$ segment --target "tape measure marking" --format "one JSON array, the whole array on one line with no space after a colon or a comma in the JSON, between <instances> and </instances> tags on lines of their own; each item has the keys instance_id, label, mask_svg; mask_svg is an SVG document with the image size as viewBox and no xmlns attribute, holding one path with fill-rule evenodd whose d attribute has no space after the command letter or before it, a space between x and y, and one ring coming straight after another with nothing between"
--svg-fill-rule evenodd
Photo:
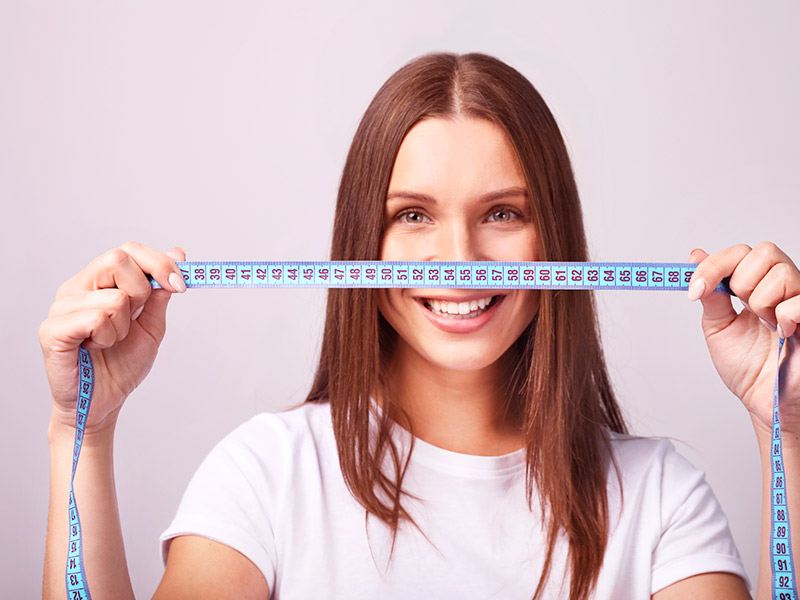
<instances>
[{"instance_id":1,"label":"tape measure marking","mask_svg":"<svg viewBox=\"0 0 800 600\"><path fill-rule=\"evenodd\" d=\"M778 600L796 600L798 597L793 558L790 523L787 505L787 494L783 464L779 403L779 378L781 354L786 340L780 337L778 352L773 403L773 437L771 453L771 516L770 555L772 570L772 579L773 599Z\"/></svg>"},{"instance_id":2,"label":"tape measure marking","mask_svg":"<svg viewBox=\"0 0 800 600\"><path fill-rule=\"evenodd\" d=\"M582 262L520 262L366 261L178 261L187 288L354 288L545 289L673 291L686 290L697 265L690 263ZM779 408L779 376L776 372L773 408L773 424L770 549L773 598L777 600L799 600L796 584L783 465ZM90 353L79 347L80 377L69 506L70 528L66 578L68 600L91 600L84 567L81 526L73 486L94 385L94 373ZM724 280L714 291L733 294ZM780 338L778 353L778 366L785 340ZM155 290L162 287L150 276L151 285Z\"/></svg>"},{"instance_id":3,"label":"tape measure marking","mask_svg":"<svg viewBox=\"0 0 800 600\"><path fill-rule=\"evenodd\" d=\"M94 372L90 352L79 346L79 389L77 401L76 420L76 428L70 484L69 507L69 536L66 575L67 600L91 600L84 565L82 542L82 530L73 485L92 396L94 384Z\"/></svg>"},{"instance_id":4,"label":"tape measure marking","mask_svg":"<svg viewBox=\"0 0 800 600\"><path fill-rule=\"evenodd\" d=\"M451 262L443 261L178 261L187 288L391 288L504 289L549 289L686 291L697 264L688 263L582 262L506 262L484 261ZM722 283L716 290L731 293L727 283ZM155 289L162 287L151 277L151 286Z\"/></svg>"}]
</instances>

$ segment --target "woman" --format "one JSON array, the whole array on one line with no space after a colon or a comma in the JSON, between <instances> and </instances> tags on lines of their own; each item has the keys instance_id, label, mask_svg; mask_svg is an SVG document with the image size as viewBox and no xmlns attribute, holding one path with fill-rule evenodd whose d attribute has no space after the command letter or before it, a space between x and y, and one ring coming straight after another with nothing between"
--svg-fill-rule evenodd
<instances>
[{"instance_id":1,"label":"woman","mask_svg":"<svg viewBox=\"0 0 800 600\"><path fill-rule=\"evenodd\" d=\"M161 538L167 566L155 598L453 597L542 598L749 598L744 571L720 507L701 474L680 457L668 442L629 437L606 372L591 293L508 290L392 290L330 290L320 363L306 404L276 415L259 415L236 430L212 451L193 478L173 523ZM410 62L385 83L364 115L348 155L339 191L331 259L359 260L587 260L587 252L577 191L566 148L552 115L532 85L514 69L487 55L431 54ZM132 597L115 498L111 455L115 422L124 400L149 371L164 333L166 307L171 293L186 290L174 261L186 259L181 248L162 253L133 242L101 255L61 287L40 335L54 402L49 432L52 451L51 503L45 566L45 596L63 598L68 488L79 344L92 351L98 379L75 486L85 533L85 568L94 599ZM711 356L724 381L750 412L768 475L771 413L777 326L794 347L800 314L800 274L790 259L771 243L754 247L736 246L709 256L695 249L689 259L699 263L688 297L704 302L703 326ZM788 485L800 485L800 461L794 441L800 429L797 356L789 353L783 422ZM764 529L757 597L769 598L768 528ZM750 308L737 316L727 296L711 292L724 277ZM165 290L151 291L144 273L151 273Z\"/></svg>"}]
</instances>

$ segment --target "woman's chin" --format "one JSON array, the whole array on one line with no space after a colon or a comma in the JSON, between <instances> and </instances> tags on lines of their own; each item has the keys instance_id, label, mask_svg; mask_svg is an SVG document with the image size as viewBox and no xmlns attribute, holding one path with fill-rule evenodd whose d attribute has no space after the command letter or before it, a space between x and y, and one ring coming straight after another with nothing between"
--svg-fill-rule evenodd
<instances>
[{"instance_id":1,"label":"woman's chin","mask_svg":"<svg viewBox=\"0 0 800 600\"><path fill-rule=\"evenodd\" d=\"M500 351L490 352L484 347L472 348L448 348L442 346L421 352L421 356L434 368L439 370L465 373L485 371L495 365L504 353Z\"/></svg>"}]
</instances>

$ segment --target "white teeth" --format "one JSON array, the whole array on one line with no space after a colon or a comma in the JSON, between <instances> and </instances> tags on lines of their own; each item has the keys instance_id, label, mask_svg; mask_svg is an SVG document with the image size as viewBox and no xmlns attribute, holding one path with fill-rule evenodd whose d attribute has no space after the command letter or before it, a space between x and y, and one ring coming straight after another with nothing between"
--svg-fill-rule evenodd
<instances>
[{"instance_id":1,"label":"white teeth","mask_svg":"<svg viewBox=\"0 0 800 600\"><path fill-rule=\"evenodd\" d=\"M460 302L453 302L434 299L425 300L424 303L431 311L440 316L459 319L464 318L473 318L481 314L492 301L494 297L492 296L476 300Z\"/></svg>"}]
</instances>

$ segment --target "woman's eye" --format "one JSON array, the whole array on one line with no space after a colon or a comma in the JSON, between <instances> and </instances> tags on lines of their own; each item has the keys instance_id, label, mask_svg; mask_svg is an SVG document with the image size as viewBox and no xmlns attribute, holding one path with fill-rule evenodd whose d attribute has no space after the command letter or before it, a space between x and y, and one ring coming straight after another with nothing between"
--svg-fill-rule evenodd
<instances>
[{"instance_id":1,"label":"woman's eye","mask_svg":"<svg viewBox=\"0 0 800 600\"><path fill-rule=\"evenodd\" d=\"M401 221L408 224L420 224L428 222L429 220L423 213L416 211L409 211L402 213L395 218Z\"/></svg>"},{"instance_id":2,"label":"woman's eye","mask_svg":"<svg viewBox=\"0 0 800 600\"><path fill-rule=\"evenodd\" d=\"M520 216L517 212L509 209L500 209L492 212L490 215L488 220L491 222L508 222Z\"/></svg>"}]
</instances>

